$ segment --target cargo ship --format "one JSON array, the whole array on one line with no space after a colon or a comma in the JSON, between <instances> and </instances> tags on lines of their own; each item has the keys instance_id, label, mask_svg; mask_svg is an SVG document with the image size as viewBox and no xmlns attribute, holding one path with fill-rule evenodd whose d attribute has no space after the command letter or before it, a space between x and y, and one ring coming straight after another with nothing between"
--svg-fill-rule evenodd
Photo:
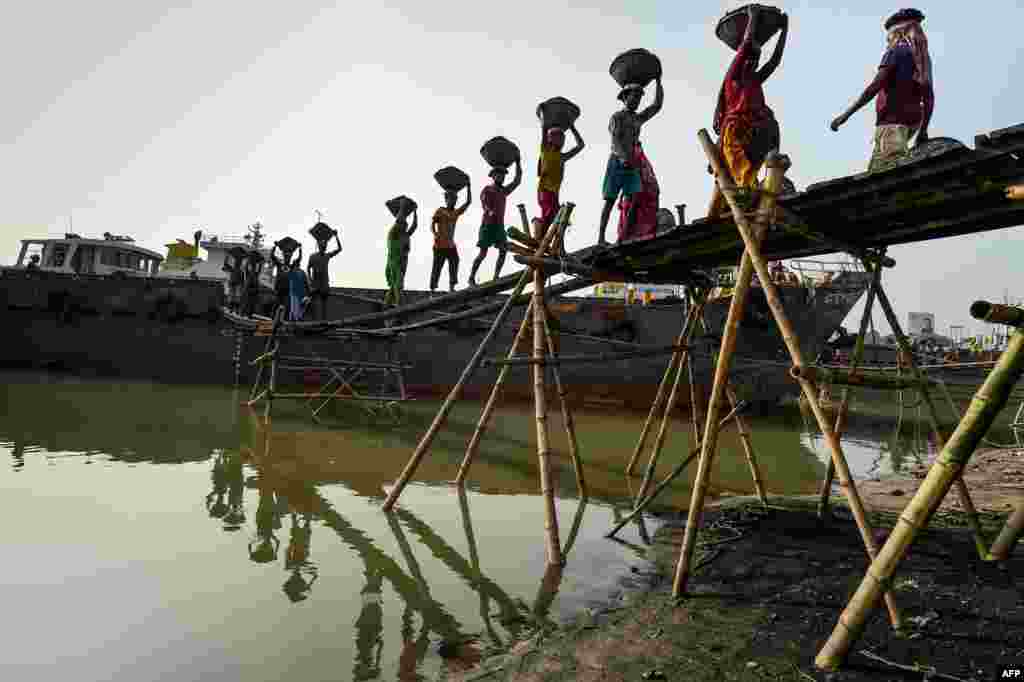
<instances>
[{"instance_id":1,"label":"cargo ship","mask_svg":"<svg viewBox=\"0 0 1024 682\"><path fill-rule=\"evenodd\" d=\"M7 334L1 365L175 383L242 385L252 382L254 371L247 361L261 352L265 339L240 332L222 316L227 275L222 266L234 249L266 251L258 231L237 239L206 235L168 245L168 258L139 247L129 238L91 240L68 234L64 239L25 240L16 265L0 269L0 316ZM563 354L605 353L614 342L669 346L675 342L686 310L672 289L605 285L591 295L553 298L551 304ZM335 335L300 335L287 339L290 354L370 359L385 352L409 365L404 378L410 396L426 398L442 395L454 385L490 323L486 316L403 334L390 344L370 338L340 339ZM867 287L868 277L854 262L787 261L788 270L778 279L781 298L809 358L817 356ZM740 336L734 381L741 395L754 402L773 403L796 388L784 371L790 363L760 286L753 287ZM664 356L567 366L562 375L571 398L580 402L644 409L651 401L669 358ZM694 374L701 396L710 382L712 359L731 298L727 268L704 314L709 329L694 342ZM327 317L340 320L385 310L383 289L332 288ZM483 366L466 389L467 398L487 394L498 369ZM507 396L530 395L529 371L520 366L510 371ZM513 313L488 355L504 355L513 339L521 316ZM261 272L261 314L270 316L274 305L270 267ZM430 292L405 291L402 304L429 298ZM200 246L207 251L207 259L198 258Z\"/></svg>"}]
</instances>

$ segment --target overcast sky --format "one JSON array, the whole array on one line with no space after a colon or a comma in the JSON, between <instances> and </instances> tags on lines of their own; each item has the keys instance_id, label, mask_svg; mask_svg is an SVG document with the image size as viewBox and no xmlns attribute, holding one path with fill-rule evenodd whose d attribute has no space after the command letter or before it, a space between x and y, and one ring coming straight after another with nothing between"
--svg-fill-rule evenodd
<instances>
[{"instance_id":1,"label":"overcast sky","mask_svg":"<svg viewBox=\"0 0 1024 682\"><path fill-rule=\"evenodd\" d=\"M714 37L713 28L723 12L742 3L657 1L605 2L383 2L327 4L303 0L284 3L216 2L195 3L99 2L21 3L5 10L0 75L6 91L0 111L0 263L14 263L21 238L63 235L72 214L75 231L90 237L110 230L164 253L164 244L202 230L238 235L260 220L273 240L289 234L313 248L308 232L318 208L341 233L344 252L332 262L332 284L384 287L384 235L391 221L383 201L402 192L419 201L422 227L414 237L406 286L426 289L431 260L430 215L442 198L431 174L443 165L458 165L474 178L474 203L457 231L465 284L480 220L478 196L488 169L478 153L481 143L499 133L517 142L524 151L524 182L509 204L508 222L517 222L514 204L522 202L535 214L537 126L534 110L540 100L561 94L580 105L587 150L568 165L561 197L578 205L568 242L571 249L595 242L602 176L609 149L607 121L618 105L607 67L616 54L636 46L653 50L663 61L666 102L662 113L645 128L644 141L662 187L662 205L687 203L690 217L705 212L711 187L695 132L710 125L718 89L732 52ZM864 0L854 3L792 2L781 7L791 15L789 44L781 67L765 90L782 127L782 148L794 161L790 174L798 187L865 169L874 120L873 107L862 111L837 134L827 124L855 98L874 73L884 47L883 20L900 6ZM922 5L934 63L937 102L931 132L973 144L974 135L1024 121L1024 95L1010 84L1022 66L1019 30L1022 11L1014 0L990 0L983 5L946 1ZM1024 295L1012 282L1023 256L1017 228L1006 231L891 250L899 265L885 277L903 323L908 311L932 311L940 333L955 323L971 325L967 307L978 298ZM490 277L494 253L480 273Z\"/></svg>"}]
</instances>

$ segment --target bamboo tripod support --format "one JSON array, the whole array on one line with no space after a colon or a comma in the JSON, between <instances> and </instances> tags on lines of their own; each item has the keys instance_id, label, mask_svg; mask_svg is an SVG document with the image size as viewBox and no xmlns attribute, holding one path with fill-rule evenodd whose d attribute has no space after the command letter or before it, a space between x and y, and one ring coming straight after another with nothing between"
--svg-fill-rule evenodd
<instances>
[{"instance_id":1,"label":"bamboo tripod support","mask_svg":"<svg viewBox=\"0 0 1024 682\"><path fill-rule=\"evenodd\" d=\"M850 365L850 373L856 373L865 349L865 336L872 312L877 290L880 284L882 266L878 264L872 272L872 278L867 295L865 305L860 324L859 331ZM821 487L818 514L819 518L825 520L830 517L831 488L835 475L835 464L830 457L827 467L826 475ZM845 419L852 393L852 389L845 385L841 402L837 412L834 430L839 438L845 427ZM864 266L870 270L871 266L866 261Z\"/></svg>"},{"instance_id":2,"label":"bamboo tripod support","mask_svg":"<svg viewBox=\"0 0 1024 682\"><path fill-rule=\"evenodd\" d=\"M869 616L877 605L883 589L890 584L895 571L919 532L925 528L930 518L961 474L979 443L1009 399L1010 393L1024 371L1024 331L1018 329L1013 334L1006 349L972 400L968 409L915 494L901 514L881 551L873 559L860 585L848 602L829 638L814 661L819 669L831 671L837 669L862 631Z\"/></svg>"},{"instance_id":3,"label":"bamboo tripod support","mask_svg":"<svg viewBox=\"0 0 1024 682\"><path fill-rule=\"evenodd\" d=\"M788 159L772 153L766 163L769 169L766 191L762 197L759 213L760 223L755 232L751 229L744 214L737 203L735 184L716 147L705 130L701 130L698 136L715 174L717 182L731 210L745 248L717 363L700 459L682 547L673 585L673 597L684 595L691 568L693 552L718 433L717 425L718 411L734 350L738 323L742 316L752 275L756 271L774 318L795 365L804 366L803 354L784 309L760 249L760 241L774 214L775 198L780 190ZM877 553L877 546L860 497L852 480L841 444L819 402L814 385L802 377L799 382L827 443L869 556L873 559ZM893 626L900 630L902 621L891 592L886 591L885 598Z\"/></svg>"},{"instance_id":4,"label":"bamboo tripod support","mask_svg":"<svg viewBox=\"0 0 1024 682\"><path fill-rule=\"evenodd\" d=\"M420 441L382 506L383 511L388 511L393 507L429 449L434 439L446 421L451 410L466 384L479 366L486 351L507 317L516 299L522 292L531 277L531 271L523 271L517 284L493 322L491 327L466 366L459 380L450 392L428 430ZM557 216L542 238L535 254L542 257L549 244L561 226L569 221L574 205L568 202L561 207Z\"/></svg>"}]
</instances>

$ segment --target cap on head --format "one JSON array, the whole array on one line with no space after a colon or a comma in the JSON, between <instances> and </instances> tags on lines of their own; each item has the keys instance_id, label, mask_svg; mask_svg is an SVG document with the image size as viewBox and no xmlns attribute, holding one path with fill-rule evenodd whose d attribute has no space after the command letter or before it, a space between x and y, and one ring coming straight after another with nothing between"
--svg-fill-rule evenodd
<instances>
[{"instance_id":1,"label":"cap on head","mask_svg":"<svg viewBox=\"0 0 1024 682\"><path fill-rule=\"evenodd\" d=\"M915 21L919 22L924 20L925 16L920 10L913 8L905 8L898 11L892 15L885 21L884 26L885 30L887 31L897 24L904 23L910 21Z\"/></svg>"}]
</instances>

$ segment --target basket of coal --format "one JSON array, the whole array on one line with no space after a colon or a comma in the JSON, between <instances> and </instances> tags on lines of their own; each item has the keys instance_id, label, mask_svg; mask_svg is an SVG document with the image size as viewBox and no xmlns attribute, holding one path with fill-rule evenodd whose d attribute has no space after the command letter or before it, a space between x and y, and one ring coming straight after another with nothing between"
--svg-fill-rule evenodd
<instances>
[{"instance_id":1,"label":"basket of coal","mask_svg":"<svg viewBox=\"0 0 1024 682\"><path fill-rule=\"evenodd\" d=\"M493 168L501 168L506 169L520 159L520 152L518 147L511 141L501 136L497 136L484 143L480 150L481 155L488 164Z\"/></svg>"},{"instance_id":2,"label":"basket of coal","mask_svg":"<svg viewBox=\"0 0 1024 682\"><path fill-rule=\"evenodd\" d=\"M286 256L290 256L299 246L299 242L290 236L287 236L275 242L275 244Z\"/></svg>"},{"instance_id":3,"label":"basket of coal","mask_svg":"<svg viewBox=\"0 0 1024 682\"><path fill-rule=\"evenodd\" d=\"M336 234L336 231L324 222L318 221L309 231L309 232L316 242L326 242Z\"/></svg>"},{"instance_id":4,"label":"basket of coal","mask_svg":"<svg viewBox=\"0 0 1024 682\"><path fill-rule=\"evenodd\" d=\"M544 128L559 128L563 130L567 130L572 127L580 115L579 107L564 97L554 97L539 104L536 111L538 117Z\"/></svg>"},{"instance_id":5,"label":"basket of coal","mask_svg":"<svg viewBox=\"0 0 1024 682\"><path fill-rule=\"evenodd\" d=\"M404 215L408 215L414 211L417 206L415 201L405 195L401 195L385 202L388 209L395 218L400 217L400 213L405 205Z\"/></svg>"},{"instance_id":6,"label":"basket of coal","mask_svg":"<svg viewBox=\"0 0 1024 682\"><path fill-rule=\"evenodd\" d=\"M437 171L434 175L435 181L447 192L458 192L469 184L470 180L469 176L459 168L452 166L447 166Z\"/></svg>"},{"instance_id":7,"label":"basket of coal","mask_svg":"<svg viewBox=\"0 0 1024 682\"><path fill-rule=\"evenodd\" d=\"M647 50L638 47L621 54L613 60L608 72L620 87L633 84L645 87L653 80L659 78L662 74L662 68L659 58Z\"/></svg>"},{"instance_id":8,"label":"basket of coal","mask_svg":"<svg viewBox=\"0 0 1024 682\"><path fill-rule=\"evenodd\" d=\"M774 7L756 4L754 5L745 5L726 14L718 23L715 30L716 36L734 50L738 50L747 28L749 18L747 9L754 6L760 10L758 15L757 28L752 40L759 46L768 42L782 27L785 20L782 11Z\"/></svg>"}]
</instances>

